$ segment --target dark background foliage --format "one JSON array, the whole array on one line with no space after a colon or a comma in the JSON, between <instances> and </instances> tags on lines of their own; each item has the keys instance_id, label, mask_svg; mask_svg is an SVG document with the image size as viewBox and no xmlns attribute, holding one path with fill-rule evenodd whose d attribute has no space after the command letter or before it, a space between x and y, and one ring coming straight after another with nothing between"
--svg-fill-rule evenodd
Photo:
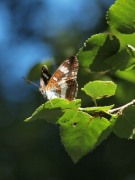
<instances>
[{"instance_id":1,"label":"dark background foliage","mask_svg":"<svg viewBox=\"0 0 135 180\"><path fill-rule=\"evenodd\" d=\"M79 48L83 45L84 41L92 35L107 30L106 17L107 10L114 1L96 0L79 0L76 2L69 0L59 1L51 0L35 0L31 1L11 0L0 1L0 75L0 102L1 106L0 111L0 179L12 180L19 179L25 180L30 179L49 179L47 180L72 179L122 179L127 180L135 179L135 157L134 153L135 147L135 143L124 139L120 139L113 135L113 134L97 148L79 161L75 166L61 144L59 134L59 127L55 125L49 124L41 120L30 123L24 123L23 120L31 115L32 112L45 101L36 88L27 84L22 78L22 76L27 76L31 68L36 64L46 60L52 60L54 64L54 68L66 58L77 53ZM120 105L130 100L133 96L133 84L128 82L121 81L113 75L112 80L119 84L119 89L113 103ZM84 80L84 76L78 78L80 88ZM81 75L86 73L84 68L80 68ZM90 80L95 79L99 76L91 75ZM127 85L131 91L127 95ZM80 89L79 90L80 97L84 97L84 93L80 94ZM90 102L84 100L84 106Z\"/></svg>"}]
</instances>

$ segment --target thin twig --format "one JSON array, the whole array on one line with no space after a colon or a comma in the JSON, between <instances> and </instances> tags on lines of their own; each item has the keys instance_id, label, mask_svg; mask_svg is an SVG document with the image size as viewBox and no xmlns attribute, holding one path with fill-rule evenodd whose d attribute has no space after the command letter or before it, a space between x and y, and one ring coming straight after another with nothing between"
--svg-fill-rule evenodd
<instances>
[{"instance_id":1,"label":"thin twig","mask_svg":"<svg viewBox=\"0 0 135 180\"><path fill-rule=\"evenodd\" d=\"M114 109L108 110L109 111L107 112L112 114L116 112L121 111L121 112L126 108L131 105L135 105L135 99L132 100L132 101L120 107Z\"/></svg>"}]
</instances>

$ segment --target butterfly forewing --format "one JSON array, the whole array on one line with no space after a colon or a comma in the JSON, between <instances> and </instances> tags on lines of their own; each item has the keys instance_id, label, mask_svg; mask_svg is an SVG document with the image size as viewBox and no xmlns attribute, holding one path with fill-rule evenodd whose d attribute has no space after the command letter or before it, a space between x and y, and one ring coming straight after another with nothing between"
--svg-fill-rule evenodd
<instances>
[{"instance_id":1,"label":"butterfly forewing","mask_svg":"<svg viewBox=\"0 0 135 180\"><path fill-rule=\"evenodd\" d=\"M51 77L51 74L50 74L46 65L45 64L42 68L41 72L40 81L40 88L39 89L41 93L42 93L45 98L46 98L46 87Z\"/></svg>"}]
</instances>

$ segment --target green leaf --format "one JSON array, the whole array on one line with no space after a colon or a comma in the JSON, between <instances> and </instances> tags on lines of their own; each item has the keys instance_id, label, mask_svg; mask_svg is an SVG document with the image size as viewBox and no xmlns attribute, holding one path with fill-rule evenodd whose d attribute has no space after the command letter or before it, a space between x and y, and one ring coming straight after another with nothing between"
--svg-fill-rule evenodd
<instances>
[{"instance_id":1,"label":"green leaf","mask_svg":"<svg viewBox=\"0 0 135 180\"><path fill-rule=\"evenodd\" d=\"M51 100L46 102L45 104L45 108L50 109L59 108L64 109L68 109L73 108L78 109L79 108L81 104L81 100L80 99L76 99L72 101L67 100L67 99L60 98L56 98Z\"/></svg>"},{"instance_id":2,"label":"green leaf","mask_svg":"<svg viewBox=\"0 0 135 180\"><path fill-rule=\"evenodd\" d=\"M118 53L120 47L120 43L117 37L115 36L108 35L106 38L106 39L102 47L101 46L93 62L90 66L90 69L95 72L95 71L98 72L107 70L111 70L113 67L108 64L108 59L112 57Z\"/></svg>"},{"instance_id":3,"label":"green leaf","mask_svg":"<svg viewBox=\"0 0 135 180\"><path fill-rule=\"evenodd\" d=\"M77 55L78 58L81 65L89 68L94 72L98 72L102 71L109 70L113 72L117 70L130 70L134 68L135 68L135 40L134 42L135 36L135 6L133 6L135 2L134 0L128 1L122 0L117 0L115 4L111 7L108 15L108 19L111 31L108 33L99 34L95 35L88 39L84 45L79 51ZM130 33L132 30L132 34L121 34L120 32L125 32ZM116 29L122 29L119 33ZM112 29L115 29L113 32ZM130 13L128 12L131 11Z\"/></svg>"},{"instance_id":4,"label":"green leaf","mask_svg":"<svg viewBox=\"0 0 135 180\"><path fill-rule=\"evenodd\" d=\"M107 17L108 24L110 25L111 29L115 31L116 30L122 33L128 34L130 33L134 33L135 31L135 1L133 0L116 0L115 4L110 7Z\"/></svg>"},{"instance_id":5,"label":"green leaf","mask_svg":"<svg viewBox=\"0 0 135 180\"><path fill-rule=\"evenodd\" d=\"M135 39L135 34L127 35L122 35L119 33L117 33L116 36L112 36L112 38L108 36L107 35L106 40L104 43L100 48L97 53L92 62L90 65L90 69L97 72L106 70L115 71L119 69L122 70L130 70L134 68L135 66L135 44L134 37ZM86 61L89 62L87 57ZM82 57L81 62L83 59Z\"/></svg>"},{"instance_id":6,"label":"green leaf","mask_svg":"<svg viewBox=\"0 0 135 180\"><path fill-rule=\"evenodd\" d=\"M116 119L113 127L113 131L118 137L122 138L131 139L135 139L135 106L129 106L129 107L124 109L121 115Z\"/></svg>"},{"instance_id":7,"label":"green leaf","mask_svg":"<svg viewBox=\"0 0 135 180\"><path fill-rule=\"evenodd\" d=\"M104 34L97 34L88 39L84 45L84 47L80 49L78 54L77 55L78 58L81 65L83 66L90 67L92 71L99 71L108 69L108 67L105 63L104 65L104 61L113 55L118 51L120 46L119 43L118 39L114 36L111 36L106 33L102 33Z\"/></svg>"},{"instance_id":8,"label":"green leaf","mask_svg":"<svg viewBox=\"0 0 135 180\"><path fill-rule=\"evenodd\" d=\"M128 51L127 48L126 48L122 50L115 55L107 59L105 62L108 66L108 70L109 68L110 70L115 71L119 69L120 70L130 70L134 68L135 66L135 57L134 59Z\"/></svg>"},{"instance_id":9,"label":"green leaf","mask_svg":"<svg viewBox=\"0 0 135 180\"><path fill-rule=\"evenodd\" d=\"M113 95L115 94L116 86L112 81L92 81L94 82L90 82L83 87L85 88L82 88L83 91L90 96L91 96L91 98L95 100L96 99L100 99L104 97L108 97Z\"/></svg>"},{"instance_id":10,"label":"green leaf","mask_svg":"<svg viewBox=\"0 0 135 180\"><path fill-rule=\"evenodd\" d=\"M98 34L93 36L86 41L86 43L84 43L84 47L83 47L80 49L78 55L77 53L77 58L78 58L82 66L84 66L89 67L90 63L91 65L93 61L96 56L98 51L100 48L104 43L106 39L107 35L108 34L103 33L105 34Z\"/></svg>"},{"instance_id":11,"label":"green leaf","mask_svg":"<svg viewBox=\"0 0 135 180\"><path fill-rule=\"evenodd\" d=\"M58 124L59 122L61 129L60 127L61 139L63 144L66 150L72 159L75 163L83 156L87 154L88 152L92 150L104 140L109 134L110 133L105 133L104 135L104 131L108 129L110 125L110 123L107 119L103 118L97 117L96 118L91 116L86 113L77 111L78 110L67 110L63 116L59 119Z\"/></svg>"},{"instance_id":12,"label":"green leaf","mask_svg":"<svg viewBox=\"0 0 135 180\"><path fill-rule=\"evenodd\" d=\"M116 36L119 41L120 44L120 48L118 52L105 60L104 62L105 66L107 66L111 71L122 70L127 70L125 71L133 69L135 66L135 40L134 42L135 37L135 33L133 34L121 34L117 32L118 33L115 33Z\"/></svg>"},{"instance_id":13,"label":"green leaf","mask_svg":"<svg viewBox=\"0 0 135 180\"><path fill-rule=\"evenodd\" d=\"M124 49L125 48L129 49L130 48L132 52L134 51L135 43L134 38L135 40L135 33L131 34L122 34L117 32L116 34L115 32L116 37L119 39L120 43L120 50ZM132 57L132 54L131 55ZM134 55L133 56L134 58Z\"/></svg>"},{"instance_id":14,"label":"green leaf","mask_svg":"<svg viewBox=\"0 0 135 180\"><path fill-rule=\"evenodd\" d=\"M78 109L80 106L81 102L82 101L78 99L71 101L71 102L65 99L59 98L55 98L57 99L51 99L53 100L49 101L42 105L38 108L37 109L32 115L32 116L26 119L25 121L28 122L39 119L43 119L47 121L52 123L56 123L59 118L63 115L65 110L68 109L73 109L71 108Z\"/></svg>"}]
</instances>

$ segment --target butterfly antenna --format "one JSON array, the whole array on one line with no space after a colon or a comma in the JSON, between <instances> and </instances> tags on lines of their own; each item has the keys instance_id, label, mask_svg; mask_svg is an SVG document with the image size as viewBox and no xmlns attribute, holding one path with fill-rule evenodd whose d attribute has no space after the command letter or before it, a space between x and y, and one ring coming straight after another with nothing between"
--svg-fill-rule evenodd
<instances>
[{"instance_id":1,"label":"butterfly antenna","mask_svg":"<svg viewBox=\"0 0 135 180\"><path fill-rule=\"evenodd\" d=\"M40 86L35 83L31 81L24 77L22 77L23 79L29 83L30 83L38 87L39 89L39 87Z\"/></svg>"}]
</instances>

